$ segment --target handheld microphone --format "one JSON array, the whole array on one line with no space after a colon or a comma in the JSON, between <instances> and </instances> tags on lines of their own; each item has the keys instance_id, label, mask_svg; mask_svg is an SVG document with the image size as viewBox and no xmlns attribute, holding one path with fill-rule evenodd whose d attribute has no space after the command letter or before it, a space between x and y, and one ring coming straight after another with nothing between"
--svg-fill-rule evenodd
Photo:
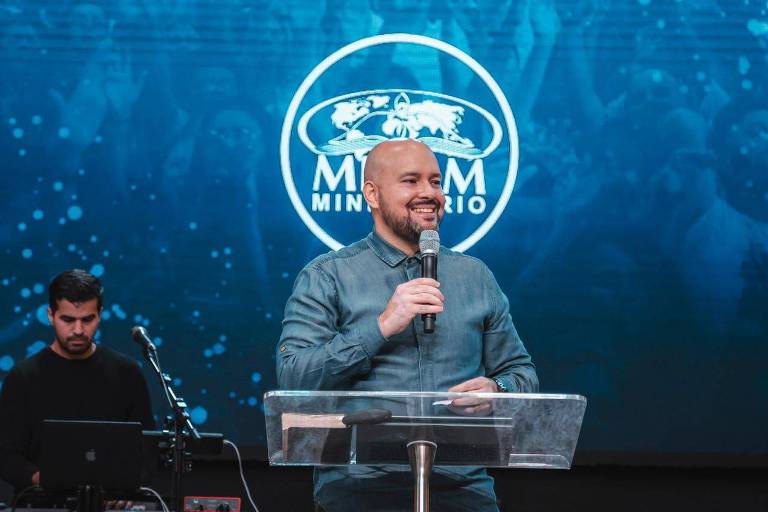
<instances>
[{"instance_id":1,"label":"handheld microphone","mask_svg":"<svg viewBox=\"0 0 768 512\"><path fill-rule=\"evenodd\" d=\"M149 352L153 353L156 351L156 347L151 340L145 327L141 326L134 326L131 330L131 335L133 340L142 347L145 352Z\"/></svg>"},{"instance_id":2,"label":"handheld microphone","mask_svg":"<svg viewBox=\"0 0 768 512\"><path fill-rule=\"evenodd\" d=\"M392 416L392 412L390 410L382 409L370 409L347 414L342 417L342 423L347 426L358 425L380 424L391 420Z\"/></svg>"},{"instance_id":3,"label":"handheld microphone","mask_svg":"<svg viewBox=\"0 0 768 512\"><path fill-rule=\"evenodd\" d=\"M434 279L437 280L437 258L440 246L439 233L434 230L425 230L420 233L419 246L422 255L421 262L422 277ZM436 317L435 313L428 313L422 315L425 333L433 333Z\"/></svg>"}]
</instances>

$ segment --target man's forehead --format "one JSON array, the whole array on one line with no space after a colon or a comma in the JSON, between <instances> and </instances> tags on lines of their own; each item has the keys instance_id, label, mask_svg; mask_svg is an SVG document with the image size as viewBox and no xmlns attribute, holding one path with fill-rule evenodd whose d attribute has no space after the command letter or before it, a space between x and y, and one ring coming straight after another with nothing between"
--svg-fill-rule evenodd
<instances>
[{"instance_id":1,"label":"man's forehead","mask_svg":"<svg viewBox=\"0 0 768 512\"><path fill-rule=\"evenodd\" d=\"M409 172L427 173L431 176L440 174L440 169L435 156L429 147L422 143L411 139L393 140L383 142L374 147L367 157L364 169L365 180L371 180L375 182L383 177L390 178L397 177Z\"/></svg>"},{"instance_id":2,"label":"man's forehead","mask_svg":"<svg viewBox=\"0 0 768 512\"><path fill-rule=\"evenodd\" d=\"M396 155L397 154L432 154L431 149L424 143L411 139L403 139L401 140L390 140L382 142L373 148L370 154Z\"/></svg>"},{"instance_id":3,"label":"man's forehead","mask_svg":"<svg viewBox=\"0 0 768 512\"><path fill-rule=\"evenodd\" d=\"M67 299L57 299L57 310L60 312L65 309L68 313L90 314L94 312L98 312L98 302L95 298L87 301L79 302L72 302Z\"/></svg>"},{"instance_id":4,"label":"man's forehead","mask_svg":"<svg viewBox=\"0 0 768 512\"><path fill-rule=\"evenodd\" d=\"M374 149L369 156L380 168L385 169L396 166L403 161L418 161L421 163L428 162L430 166L434 162L436 167L436 159L429 147L416 141L407 140L405 141L391 141L381 144Z\"/></svg>"}]
</instances>

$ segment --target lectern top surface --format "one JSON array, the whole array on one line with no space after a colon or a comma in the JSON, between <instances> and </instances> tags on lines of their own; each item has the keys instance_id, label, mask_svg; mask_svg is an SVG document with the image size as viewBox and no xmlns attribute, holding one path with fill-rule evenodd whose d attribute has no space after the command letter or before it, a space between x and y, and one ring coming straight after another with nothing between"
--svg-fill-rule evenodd
<instances>
[{"instance_id":1,"label":"lectern top surface","mask_svg":"<svg viewBox=\"0 0 768 512\"><path fill-rule=\"evenodd\" d=\"M270 463L277 465L408 465L407 446L415 441L427 441L437 447L435 466L470 466L548 468L566 469L570 467L586 406L586 399L579 395L555 394L473 393L383 391L376 392L311 391L272 391L265 394L264 406Z\"/></svg>"},{"instance_id":2,"label":"lectern top surface","mask_svg":"<svg viewBox=\"0 0 768 512\"><path fill-rule=\"evenodd\" d=\"M264 393L265 399L283 397L347 397L352 398L356 397L381 398L430 398L435 397L448 399L469 395L486 398L509 400L539 400L543 399L550 400L572 400L586 402L586 397L574 394L515 393L463 393L430 391L426 392L402 391L321 391L299 390L275 390Z\"/></svg>"}]
</instances>

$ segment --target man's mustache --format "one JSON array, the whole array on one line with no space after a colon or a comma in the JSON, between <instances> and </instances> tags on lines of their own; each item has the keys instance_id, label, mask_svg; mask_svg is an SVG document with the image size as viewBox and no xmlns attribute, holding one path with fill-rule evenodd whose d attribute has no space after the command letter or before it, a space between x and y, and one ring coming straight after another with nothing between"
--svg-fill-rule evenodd
<instances>
[{"instance_id":1,"label":"man's mustache","mask_svg":"<svg viewBox=\"0 0 768 512\"><path fill-rule=\"evenodd\" d=\"M88 341L88 337L80 336L71 336L73 337L68 337L66 341Z\"/></svg>"}]
</instances>

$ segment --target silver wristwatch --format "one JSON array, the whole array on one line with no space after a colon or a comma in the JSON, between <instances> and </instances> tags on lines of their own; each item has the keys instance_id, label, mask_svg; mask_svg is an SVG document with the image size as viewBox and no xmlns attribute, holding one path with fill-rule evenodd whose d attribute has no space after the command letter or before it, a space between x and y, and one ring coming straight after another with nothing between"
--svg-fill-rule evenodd
<instances>
[{"instance_id":1,"label":"silver wristwatch","mask_svg":"<svg viewBox=\"0 0 768 512\"><path fill-rule=\"evenodd\" d=\"M507 386L501 379L497 378L496 378L491 379L495 382L499 389L499 392L510 392L510 390Z\"/></svg>"}]
</instances>

